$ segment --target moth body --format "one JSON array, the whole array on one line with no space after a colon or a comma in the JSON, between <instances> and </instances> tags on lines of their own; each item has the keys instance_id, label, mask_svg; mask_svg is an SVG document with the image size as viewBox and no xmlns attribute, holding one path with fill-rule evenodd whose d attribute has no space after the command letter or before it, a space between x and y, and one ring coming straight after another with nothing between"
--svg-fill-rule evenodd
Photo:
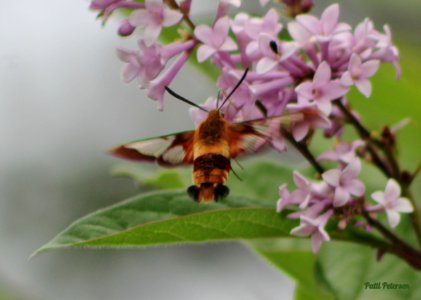
<instances>
[{"instance_id":1,"label":"moth body","mask_svg":"<svg viewBox=\"0 0 421 300\"><path fill-rule=\"evenodd\" d=\"M202 202L212 202L228 195L229 189L224 185L227 180L231 166L230 162L229 131L229 125L217 109L209 112L207 119L200 124L195 131L193 139L193 181L194 185L188 188L188 193L195 201Z\"/></svg>"}]
</instances>

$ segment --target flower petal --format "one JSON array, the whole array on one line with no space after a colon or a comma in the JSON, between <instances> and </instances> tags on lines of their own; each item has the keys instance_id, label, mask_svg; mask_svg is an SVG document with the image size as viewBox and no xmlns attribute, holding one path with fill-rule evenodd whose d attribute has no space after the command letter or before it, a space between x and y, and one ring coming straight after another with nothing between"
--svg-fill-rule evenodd
<instances>
[{"instance_id":1,"label":"flower petal","mask_svg":"<svg viewBox=\"0 0 421 300\"><path fill-rule=\"evenodd\" d=\"M147 10L141 9L137 9L139 10L134 10L129 17L129 23L134 26L146 26L146 25L154 23L154 21L153 19Z\"/></svg>"},{"instance_id":2,"label":"flower petal","mask_svg":"<svg viewBox=\"0 0 421 300\"><path fill-rule=\"evenodd\" d=\"M310 32L313 33L319 33L321 30L320 21L315 17L311 15L298 15L296 18L297 21L306 29Z\"/></svg>"},{"instance_id":3,"label":"flower petal","mask_svg":"<svg viewBox=\"0 0 421 300\"><path fill-rule=\"evenodd\" d=\"M336 187L334 196L334 200L333 203L334 207L340 207L346 204L350 198L350 195L348 191L341 187Z\"/></svg>"},{"instance_id":4,"label":"flower petal","mask_svg":"<svg viewBox=\"0 0 421 300\"><path fill-rule=\"evenodd\" d=\"M398 199L394 205L393 208L395 211L409 213L409 212L413 212L414 209L410 201L406 198L398 198Z\"/></svg>"},{"instance_id":5,"label":"flower petal","mask_svg":"<svg viewBox=\"0 0 421 300\"><path fill-rule=\"evenodd\" d=\"M164 27L168 27L172 26L176 24L181 20L183 15L178 11L172 9L166 8L164 8L164 19L162 24Z\"/></svg>"},{"instance_id":6,"label":"flower petal","mask_svg":"<svg viewBox=\"0 0 421 300\"><path fill-rule=\"evenodd\" d=\"M393 228L394 228L399 224L400 220L400 214L397 212L393 210L386 209L386 212L388 220L389 225Z\"/></svg>"},{"instance_id":7,"label":"flower petal","mask_svg":"<svg viewBox=\"0 0 421 300\"><path fill-rule=\"evenodd\" d=\"M228 37L222 45L221 44L220 50L223 51L232 51L237 49L238 48L237 45L232 38Z\"/></svg>"},{"instance_id":8,"label":"flower petal","mask_svg":"<svg viewBox=\"0 0 421 300\"><path fill-rule=\"evenodd\" d=\"M366 79L360 79L355 82L355 84L357 88L362 94L368 98L369 97L370 97L372 91L372 87L370 81Z\"/></svg>"},{"instance_id":9,"label":"flower petal","mask_svg":"<svg viewBox=\"0 0 421 300\"><path fill-rule=\"evenodd\" d=\"M377 191L373 193L372 192L371 197L372 199L381 204L384 204L385 201L384 196L384 192L380 191Z\"/></svg>"},{"instance_id":10,"label":"flower petal","mask_svg":"<svg viewBox=\"0 0 421 300\"><path fill-rule=\"evenodd\" d=\"M345 71L347 72L344 72L340 80L341 80L341 83L346 86L352 86L354 83L354 81L349 71Z\"/></svg>"},{"instance_id":11,"label":"flower petal","mask_svg":"<svg viewBox=\"0 0 421 300\"><path fill-rule=\"evenodd\" d=\"M359 174L361 171L361 163L360 159L356 158L354 160L349 163L347 167L343 170L343 178L346 179L350 180L356 178Z\"/></svg>"},{"instance_id":12,"label":"flower petal","mask_svg":"<svg viewBox=\"0 0 421 300\"><path fill-rule=\"evenodd\" d=\"M321 19L322 26L323 28L323 33L328 34L332 33L336 26L338 22L339 18L339 5L337 4L333 4L328 7L325 10L322 14Z\"/></svg>"},{"instance_id":13,"label":"flower petal","mask_svg":"<svg viewBox=\"0 0 421 300\"><path fill-rule=\"evenodd\" d=\"M355 53L351 56L349 64L348 69L352 77L356 77L359 78L360 76L361 64L362 66L361 58Z\"/></svg>"},{"instance_id":14,"label":"flower petal","mask_svg":"<svg viewBox=\"0 0 421 300\"><path fill-rule=\"evenodd\" d=\"M313 87L314 89L313 83L308 81L305 81L296 87L295 90L297 94L300 102L311 100L314 98L313 91Z\"/></svg>"},{"instance_id":15,"label":"flower petal","mask_svg":"<svg viewBox=\"0 0 421 300\"><path fill-rule=\"evenodd\" d=\"M308 179L303 176L297 171L294 171L293 174L293 179L296 186L300 189L307 190L310 183Z\"/></svg>"},{"instance_id":16,"label":"flower petal","mask_svg":"<svg viewBox=\"0 0 421 300\"><path fill-rule=\"evenodd\" d=\"M339 186L339 182L341 175L341 171L338 169L333 169L327 171L322 174L322 177L325 182L334 187L335 187Z\"/></svg>"},{"instance_id":17,"label":"flower petal","mask_svg":"<svg viewBox=\"0 0 421 300\"><path fill-rule=\"evenodd\" d=\"M359 180L352 180L347 186L347 188L348 192L355 196L359 197L363 195L365 191L365 185Z\"/></svg>"},{"instance_id":18,"label":"flower petal","mask_svg":"<svg viewBox=\"0 0 421 300\"><path fill-rule=\"evenodd\" d=\"M194 31L194 35L195 35L197 39L206 44L212 39L213 33L212 29L209 26L205 25L198 25Z\"/></svg>"},{"instance_id":19,"label":"flower petal","mask_svg":"<svg viewBox=\"0 0 421 300\"><path fill-rule=\"evenodd\" d=\"M291 235L295 235L300 237L304 237L308 236L314 231L315 227L307 224L301 224L297 227L293 228L290 232Z\"/></svg>"},{"instance_id":20,"label":"flower petal","mask_svg":"<svg viewBox=\"0 0 421 300\"><path fill-rule=\"evenodd\" d=\"M293 136L296 141L298 142L304 139L304 138L307 134L309 132L310 126L308 122L299 122L293 126L292 131Z\"/></svg>"},{"instance_id":21,"label":"flower petal","mask_svg":"<svg viewBox=\"0 0 421 300\"><path fill-rule=\"evenodd\" d=\"M362 64L361 69L362 67L363 74L365 78L368 78L373 76L378 70L380 65L380 61L378 60L371 60Z\"/></svg>"},{"instance_id":22,"label":"flower petal","mask_svg":"<svg viewBox=\"0 0 421 300\"><path fill-rule=\"evenodd\" d=\"M392 202L396 200L401 194L401 189L399 185L396 180L392 179L389 179L386 186L384 196L386 202Z\"/></svg>"},{"instance_id":23,"label":"flower petal","mask_svg":"<svg viewBox=\"0 0 421 300\"><path fill-rule=\"evenodd\" d=\"M150 25L146 26L143 34L145 43L148 47L152 46L152 44L154 44L158 38L161 32L162 27L159 25Z\"/></svg>"},{"instance_id":24,"label":"flower petal","mask_svg":"<svg viewBox=\"0 0 421 300\"><path fill-rule=\"evenodd\" d=\"M139 73L139 67L132 64L127 64L124 68L122 72L122 80L126 83L128 83L135 79L136 77Z\"/></svg>"},{"instance_id":25,"label":"flower petal","mask_svg":"<svg viewBox=\"0 0 421 300\"><path fill-rule=\"evenodd\" d=\"M198 50L197 52L197 56L198 62L202 63L204 61L214 54L216 51L216 50L207 45L201 45Z\"/></svg>"},{"instance_id":26,"label":"flower petal","mask_svg":"<svg viewBox=\"0 0 421 300\"><path fill-rule=\"evenodd\" d=\"M312 36L312 34L300 24L296 22L290 22L288 25L288 30L292 38L297 42L302 45L303 45L307 44Z\"/></svg>"},{"instance_id":27,"label":"flower petal","mask_svg":"<svg viewBox=\"0 0 421 300\"><path fill-rule=\"evenodd\" d=\"M258 62L256 66L256 72L259 74L263 74L268 72L274 68L275 68L278 63L277 61L271 58L266 57L262 57Z\"/></svg>"},{"instance_id":28,"label":"flower petal","mask_svg":"<svg viewBox=\"0 0 421 300\"><path fill-rule=\"evenodd\" d=\"M328 83L330 81L331 77L331 69L329 65L326 61L323 61L318 67L315 74L313 79L313 83L316 88L321 87Z\"/></svg>"},{"instance_id":29,"label":"flower petal","mask_svg":"<svg viewBox=\"0 0 421 300\"><path fill-rule=\"evenodd\" d=\"M315 253L319 252L322 242L322 238L321 234L317 231L312 236L311 242L311 246L313 253Z\"/></svg>"}]
</instances>

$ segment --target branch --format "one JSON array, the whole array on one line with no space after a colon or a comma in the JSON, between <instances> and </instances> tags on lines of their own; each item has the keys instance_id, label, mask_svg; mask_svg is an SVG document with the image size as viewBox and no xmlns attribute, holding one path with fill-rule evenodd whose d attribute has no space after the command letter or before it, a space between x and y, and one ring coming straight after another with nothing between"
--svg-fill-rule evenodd
<instances>
[{"instance_id":1,"label":"branch","mask_svg":"<svg viewBox=\"0 0 421 300\"><path fill-rule=\"evenodd\" d=\"M165 2L170 8L178 10L183 14L183 20L190 26L192 30L194 30L196 26L195 25L190 18L188 14L180 9L180 7L176 1L174 0L165 0Z\"/></svg>"},{"instance_id":2,"label":"branch","mask_svg":"<svg viewBox=\"0 0 421 300\"><path fill-rule=\"evenodd\" d=\"M396 179L402 188L403 194L405 196L410 200L414 208L414 213L411 214L411 220L420 246L421 244L421 224L416 203L409 190L408 184L402 181L401 171L398 162L393 153L391 148L392 144L374 139L370 133L352 113L344 105L339 99L334 101L334 102L346 116L350 122L355 128L359 134L367 143L366 147L372 158L374 163L384 173L386 177ZM376 146L384 152L390 166L386 164L384 160L379 156L374 146Z\"/></svg>"},{"instance_id":3,"label":"branch","mask_svg":"<svg viewBox=\"0 0 421 300\"><path fill-rule=\"evenodd\" d=\"M321 165L315 158L304 143L297 142L293 137L291 133L290 133L286 130L282 128L281 131L282 136L283 136L301 153L308 161L317 171L317 172L321 174L325 172L325 170Z\"/></svg>"},{"instance_id":4,"label":"branch","mask_svg":"<svg viewBox=\"0 0 421 300\"><path fill-rule=\"evenodd\" d=\"M362 214L369 224L375 228L387 239L391 242L391 248L386 250L404 259L405 261L416 269L421 270L421 252L418 251L411 246L392 232L387 229L384 225L377 220L372 218L367 211L363 210Z\"/></svg>"}]
</instances>

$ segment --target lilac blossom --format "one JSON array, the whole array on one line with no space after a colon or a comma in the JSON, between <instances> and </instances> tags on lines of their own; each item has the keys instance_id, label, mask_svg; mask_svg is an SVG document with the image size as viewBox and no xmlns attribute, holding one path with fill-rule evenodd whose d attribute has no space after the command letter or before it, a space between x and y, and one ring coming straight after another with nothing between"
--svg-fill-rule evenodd
<instances>
[{"instance_id":1,"label":"lilac blossom","mask_svg":"<svg viewBox=\"0 0 421 300\"><path fill-rule=\"evenodd\" d=\"M350 30L350 25L343 23L338 23L339 17L339 4L333 4L326 8L319 19L313 16L309 15L300 15L296 17L297 22L303 27L302 29L310 33L315 41L325 42L330 41L333 35L339 32ZM299 35L306 35L306 32L300 32Z\"/></svg>"},{"instance_id":2,"label":"lilac blossom","mask_svg":"<svg viewBox=\"0 0 421 300\"><path fill-rule=\"evenodd\" d=\"M365 191L365 186L361 181L357 179L359 174L361 170L361 161L357 158L356 158L348 164L344 169L334 169L326 171L322 175L323 180L332 187L334 188L334 196L333 205L336 207L344 206L351 198L351 194L352 195L359 197L363 195Z\"/></svg>"},{"instance_id":3,"label":"lilac blossom","mask_svg":"<svg viewBox=\"0 0 421 300\"><path fill-rule=\"evenodd\" d=\"M252 18L247 22L245 24L245 31L249 37L250 41L246 48L246 53L249 55L259 55L259 39L262 34L266 34L274 39L276 39L283 26L279 22L279 17L275 9L270 9L263 18Z\"/></svg>"},{"instance_id":4,"label":"lilac blossom","mask_svg":"<svg viewBox=\"0 0 421 300\"><path fill-rule=\"evenodd\" d=\"M304 116L302 120L296 121L292 123L291 127L291 131L293 136L296 141L300 141L304 139L307 135L311 129L322 128L326 129L331 127L331 122L327 116L321 111L317 107L315 103L308 103L306 104L288 104L287 107L289 113L293 114L297 113L302 113Z\"/></svg>"},{"instance_id":5,"label":"lilac blossom","mask_svg":"<svg viewBox=\"0 0 421 300\"><path fill-rule=\"evenodd\" d=\"M386 211L388 221L389 225L393 228L399 224L400 220L400 213L408 213L413 212L414 209L410 201L406 198L400 197L401 193L401 189L398 183L393 179L389 179L384 192L380 191L374 192L371 196L378 204L374 206L367 208L367 211L376 212L382 211Z\"/></svg>"},{"instance_id":6,"label":"lilac blossom","mask_svg":"<svg viewBox=\"0 0 421 300\"><path fill-rule=\"evenodd\" d=\"M174 25L179 22L182 18L182 14L178 11L170 9L164 5L163 0L145 0L145 9L140 9L133 11L129 18L130 23L135 27L140 26L144 28L143 37L147 46L152 45L157 39L163 27L169 27Z\"/></svg>"},{"instance_id":7,"label":"lilac blossom","mask_svg":"<svg viewBox=\"0 0 421 300\"><path fill-rule=\"evenodd\" d=\"M172 66L170 66L166 72L158 77L151 81L148 87L148 96L152 99L159 102L158 109L163 111L163 104L165 89L166 86L169 86L172 81L184 65L188 58L187 52L183 52L177 59Z\"/></svg>"},{"instance_id":8,"label":"lilac blossom","mask_svg":"<svg viewBox=\"0 0 421 300\"><path fill-rule=\"evenodd\" d=\"M357 54L353 54L350 60L348 70L342 75L341 79L341 83L346 86L350 86L355 85L360 92L365 96L368 97L371 95L372 87L370 81L367 79L371 77L377 72L380 62L377 60L371 60L363 63L361 59Z\"/></svg>"},{"instance_id":9,"label":"lilac blossom","mask_svg":"<svg viewBox=\"0 0 421 300\"><path fill-rule=\"evenodd\" d=\"M93 0L90 5L90 9L95 10L100 10L99 17L102 17L103 23L105 23L114 10L121 8L134 9L142 9L146 6L145 5L144 3L134 2L130 2L126 0Z\"/></svg>"},{"instance_id":10,"label":"lilac blossom","mask_svg":"<svg viewBox=\"0 0 421 300\"><path fill-rule=\"evenodd\" d=\"M291 230L291 234L301 237L311 236L312 251L317 254L323 241L327 241L331 240L324 228L326 224L333 214L333 210L330 209L323 214L315 218L311 218L306 216L300 216L300 226L296 227Z\"/></svg>"},{"instance_id":11,"label":"lilac blossom","mask_svg":"<svg viewBox=\"0 0 421 300\"><path fill-rule=\"evenodd\" d=\"M324 61L320 64L315 73L313 80L304 82L297 86L296 90L298 97L298 102L303 103L314 102L321 111L327 115L329 115L332 109L332 105L331 101L339 98L343 96L347 93L348 89L342 86L339 80L332 80L332 76L331 69L328 63Z\"/></svg>"},{"instance_id":12,"label":"lilac blossom","mask_svg":"<svg viewBox=\"0 0 421 300\"><path fill-rule=\"evenodd\" d=\"M277 66L281 62L289 58L297 49L296 43L290 42L280 42L273 39L273 37L267 34L261 34L259 38L259 48L261 53L263 57L257 62L256 68L256 72L260 74L265 73L271 70ZM276 48L276 54L271 47L271 42Z\"/></svg>"},{"instance_id":13,"label":"lilac blossom","mask_svg":"<svg viewBox=\"0 0 421 300\"><path fill-rule=\"evenodd\" d=\"M360 140L356 140L350 143L340 143L335 145L335 151L329 151L322 154L316 159L320 160L337 161L342 163L344 164L348 164L356 158L356 150L361 147L365 145L364 141Z\"/></svg>"},{"instance_id":14,"label":"lilac blossom","mask_svg":"<svg viewBox=\"0 0 421 300\"><path fill-rule=\"evenodd\" d=\"M127 49L119 48L117 50L117 55L122 61L126 63L122 73L122 78L124 82L128 83L137 78L139 83L140 88L146 88L149 84L149 82L155 78L161 71L165 67L161 60L160 50L161 52L161 46L154 44L149 47L145 44L143 40L139 40L138 45L140 51L125 50Z\"/></svg>"},{"instance_id":15,"label":"lilac blossom","mask_svg":"<svg viewBox=\"0 0 421 300\"><path fill-rule=\"evenodd\" d=\"M230 36L228 36L230 22L228 17L225 17L218 20L215 24L213 28L205 25L201 25L197 27L194 32L195 36L203 43L199 48L197 54L197 58L199 62L203 62L216 53L220 51L232 51L237 49L237 46Z\"/></svg>"}]
</instances>

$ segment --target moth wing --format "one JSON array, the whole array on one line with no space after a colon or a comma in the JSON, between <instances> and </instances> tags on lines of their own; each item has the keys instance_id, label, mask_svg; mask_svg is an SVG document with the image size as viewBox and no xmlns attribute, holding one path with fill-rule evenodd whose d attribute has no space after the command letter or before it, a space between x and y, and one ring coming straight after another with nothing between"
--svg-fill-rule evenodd
<instances>
[{"instance_id":1,"label":"moth wing","mask_svg":"<svg viewBox=\"0 0 421 300\"><path fill-rule=\"evenodd\" d=\"M295 113L293 114L287 114L275 117L266 118L248 121L232 124L229 127L230 155L231 158L235 158L240 155L255 153L266 147L269 143L272 137L279 136L281 127L287 127L296 122L302 121L304 118L304 114L300 113Z\"/></svg>"},{"instance_id":2,"label":"moth wing","mask_svg":"<svg viewBox=\"0 0 421 300\"><path fill-rule=\"evenodd\" d=\"M168 167L189 164L193 164L193 141L194 131L185 131L177 133L161 136L133 141L115 148L111 150L111 153L116 156L122 158L135 161L143 161L156 162L161 165Z\"/></svg>"}]
</instances>

